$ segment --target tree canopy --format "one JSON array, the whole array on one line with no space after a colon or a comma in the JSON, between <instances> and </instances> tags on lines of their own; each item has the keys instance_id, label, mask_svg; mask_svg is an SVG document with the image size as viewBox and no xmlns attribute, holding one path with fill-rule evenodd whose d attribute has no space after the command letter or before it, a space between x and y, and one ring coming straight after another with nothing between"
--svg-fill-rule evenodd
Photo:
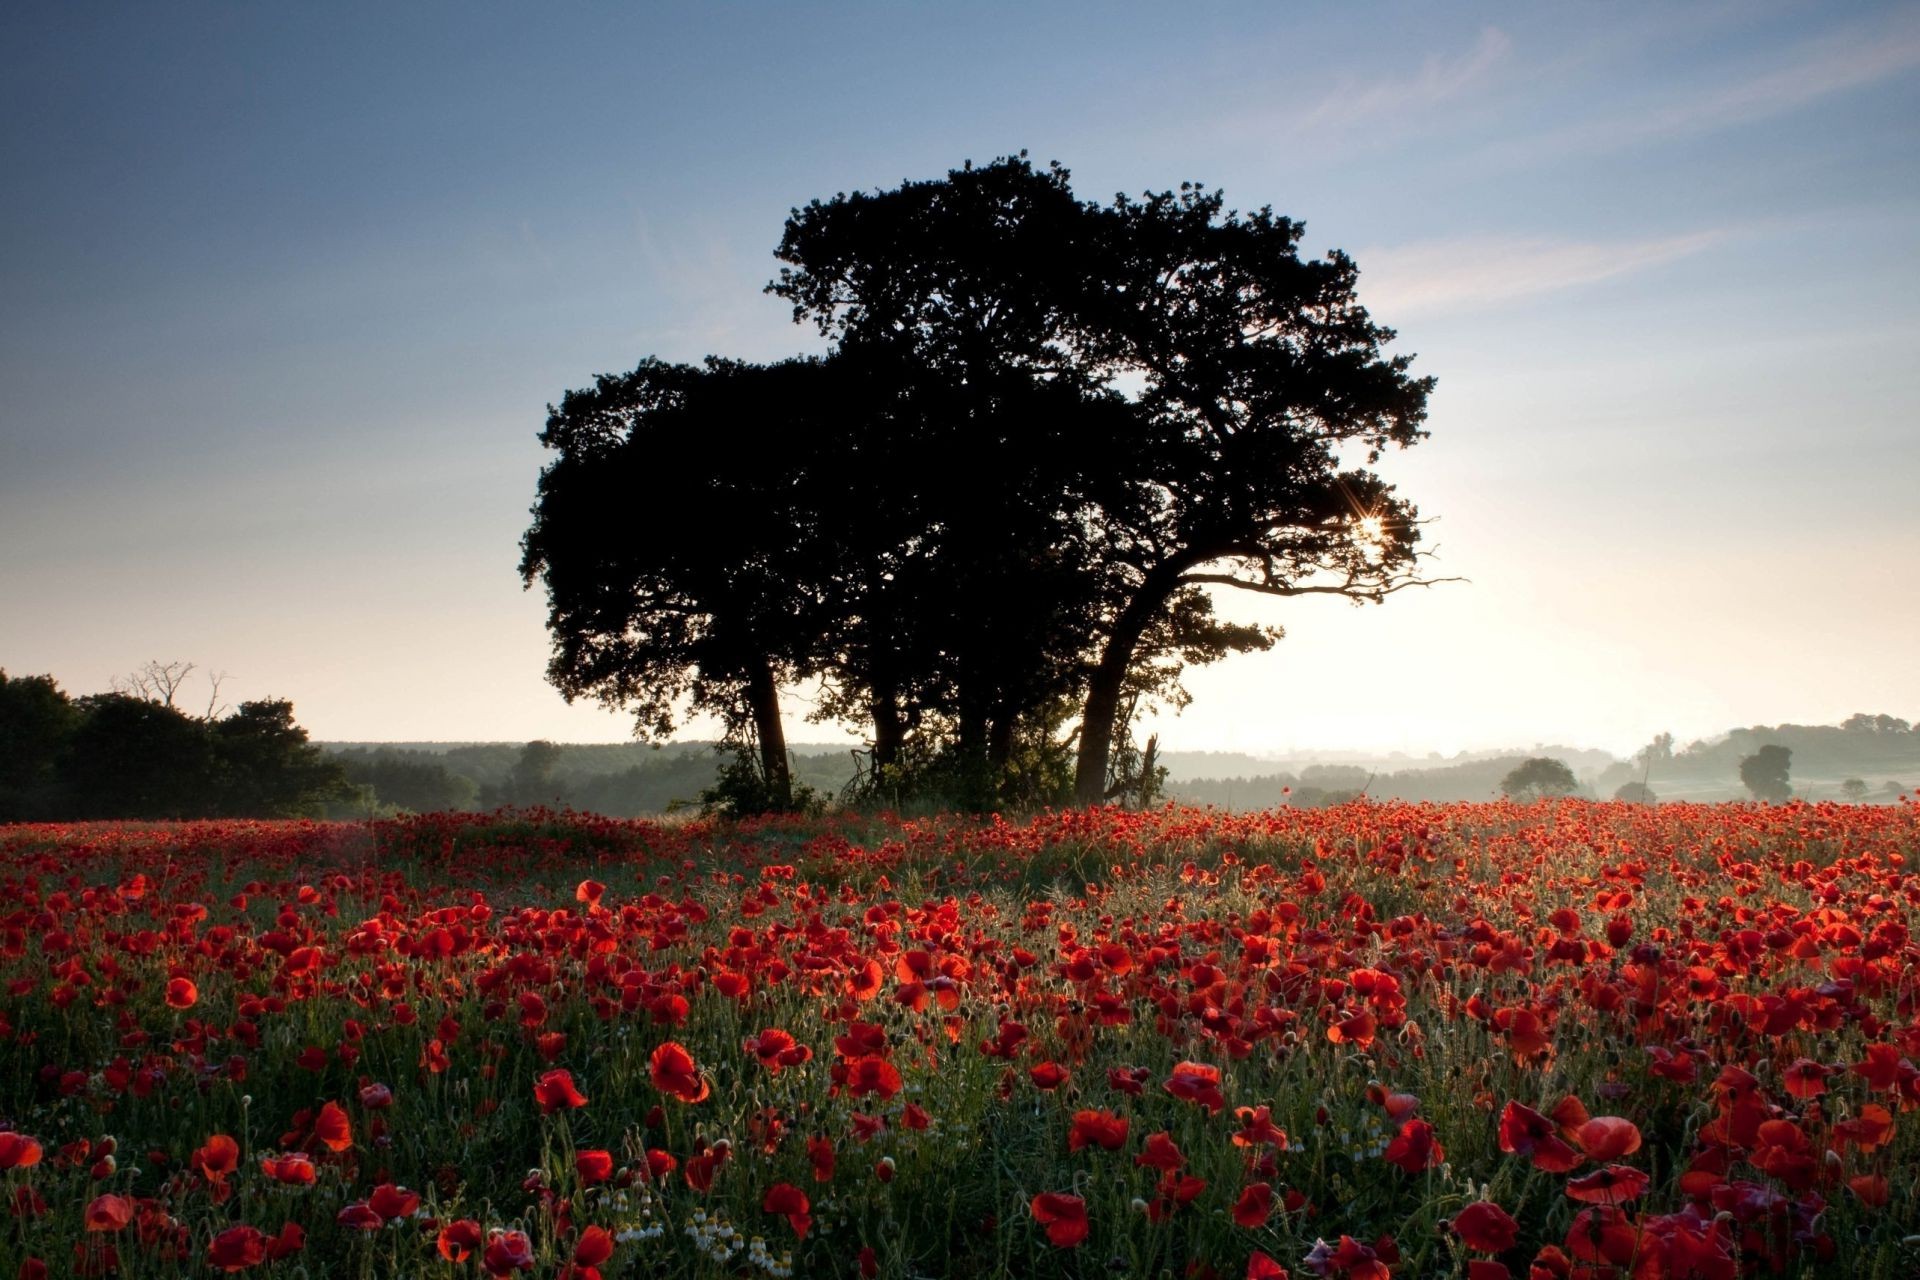
<instances>
[{"instance_id":1,"label":"tree canopy","mask_svg":"<svg viewBox=\"0 0 1920 1280\"><path fill-rule=\"evenodd\" d=\"M1742 782L1758 800L1779 803L1791 798L1790 770L1792 753L1789 748L1776 744L1767 744L1740 761L1739 774Z\"/></svg>"},{"instance_id":2,"label":"tree canopy","mask_svg":"<svg viewBox=\"0 0 1920 1280\"><path fill-rule=\"evenodd\" d=\"M174 705L190 663L152 664L111 692L71 699L47 676L9 677L0 670L0 821L304 816L317 813L325 801L344 792L345 778L339 765L326 759L295 721L291 702L271 699L245 702L228 714L216 716L218 681L207 714L196 718ZM159 682L140 678L157 670L173 677Z\"/></svg>"},{"instance_id":3,"label":"tree canopy","mask_svg":"<svg viewBox=\"0 0 1920 1280\"><path fill-rule=\"evenodd\" d=\"M1356 298L1357 268L1344 254L1301 258L1302 225L1263 209L1243 215L1200 186L1097 204L1077 199L1061 166L1037 168L1021 156L880 192L845 194L792 211L776 253L783 266L768 288L834 344L826 358L757 366L710 358L703 367L644 362L562 398L541 438L557 455L544 471L520 567L546 585L554 649L548 675L563 692L633 709L644 733L671 732L677 707L711 711L752 744L777 794L787 787L777 689L812 681L820 715L867 725L876 777L930 754L977 765L995 802L1017 774L1089 803L1138 784L1113 775L1132 715L1154 702L1182 705L1184 668L1273 644L1279 631L1218 616L1223 590L1375 601L1418 582L1418 512L1370 469L1386 448L1419 441L1432 379L1416 378Z\"/></svg>"},{"instance_id":4,"label":"tree canopy","mask_svg":"<svg viewBox=\"0 0 1920 1280\"><path fill-rule=\"evenodd\" d=\"M1500 785L1503 794L1521 799L1572 795L1579 790L1579 784L1572 771L1564 761L1549 757L1534 757L1525 760L1505 775Z\"/></svg>"}]
</instances>

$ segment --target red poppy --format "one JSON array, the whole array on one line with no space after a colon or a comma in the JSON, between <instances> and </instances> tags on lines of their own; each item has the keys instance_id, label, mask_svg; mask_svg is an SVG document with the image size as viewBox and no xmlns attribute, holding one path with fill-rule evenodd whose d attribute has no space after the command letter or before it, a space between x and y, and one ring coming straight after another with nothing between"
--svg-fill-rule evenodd
<instances>
[{"instance_id":1,"label":"red poppy","mask_svg":"<svg viewBox=\"0 0 1920 1280\"><path fill-rule=\"evenodd\" d=\"M792 1035L783 1029L769 1028L754 1037L748 1037L743 1043L744 1049L755 1056L771 1074L776 1074L784 1067L798 1066L812 1059L813 1053L811 1047L797 1043Z\"/></svg>"},{"instance_id":2,"label":"red poppy","mask_svg":"<svg viewBox=\"0 0 1920 1280\"><path fill-rule=\"evenodd\" d=\"M1384 1151L1383 1158L1411 1174L1416 1174L1445 1162L1445 1151L1435 1136L1433 1126L1425 1120L1415 1119L1406 1122Z\"/></svg>"},{"instance_id":3,"label":"red poppy","mask_svg":"<svg viewBox=\"0 0 1920 1280\"><path fill-rule=\"evenodd\" d=\"M482 1248L485 1239L483 1229L479 1223L469 1219L459 1219L443 1226L438 1233L437 1248L440 1255L449 1262L464 1263Z\"/></svg>"},{"instance_id":4,"label":"red poppy","mask_svg":"<svg viewBox=\"0 0 1920 1280\"><path fill-rule=\"evenodd\" d=\"M1569 1172L1583 1161L1581 1155L1570 1145L1559 1137L1557 1126L1545 1116L1519 1103L1509 1101L1503 1110L1499 1125L1499 1147L1503 1152L1529 1157L1536 1168L1553 1173Z\"/></svg>"},{"instance_id":5,"label":"red poppy","mask_svg":"<svg viewBox=\"0 0 1920 1280\"><path fill-rule=\"evenodd\" d=\"M1168 1132L1163 1131L1149 1135L1143 1152L1135 1157L1135 1165L1159 1169L1164 1173L1172 1172L1184 1167L1185 1157L1174 1142Z\"/></svg>"},{"instance_id":6,"label":"red poppy","mask_svg":"<svg viewBox=\"0 0 1920 1280\"><path fill-rule=\"evenodd\" d=\"M1035 1086L1044 1091L1052 1091L1068 1080L1070 1074L1067 1069L1052 1061L1043 1061L1029 1068L1029 1076Z\"/></svg>"},{"instance_id":7,"label":"red poppy","mask_svg":"<svg viewBox=\"0 0 1920 1280\"><path fill-rule=\"evenodd\" d=\"M301 1186L312 1185L316 1179L316 1171L311 1158L304 1153L295 1152L278 1155L263 1156L261 1163L263 1173L272 1180L287 1185Z\"/></svg>"},{"instance_id":8,"label":"red poppy","mask_svg":"<svg viewBox=\"0 0 1920 1280\"><path fill-rule=\"evenodd\" d=\"M1089 1226L1085 1202L1081 1197L1063 1193L1045 1192L1036 1196L1031 1203L1031 1211L1036 1222L1045 1227L1049 1242L1057 1247L1076 1247L1083 1242L1088 1234Z\"/></svg>"},{"instance_id":9,"label":"red poppy","mask_svg":"<svg viewBox=\"0 0 1920 1280\"><path fill-rule=\"evenodd\" d=\"M231 1273L247 1270L264 1262L267 1257L268 1236L250 1225L238 1225L216 1234L208 1244L207 1255L210 1265L221 1271Z\"/></svg>"},{"instance_id":10,"label":"red poppy","mask_svg":"<svg viewBox=\"0 0 1920 1280\"><path fill-rule=\"evenodd\" d=\"M572 1260L574 1267L596 1268L611 1258L615 1247L614 1237L604 1228L596 1224L585 1228L576 1242Z\"/></svg>"},{"instance_id":11,"label":"red poppy","mask_svg":"<svg viewBox=\"0 0 1920 1280\"><path fill-rule=\"evenodd\" d=\"M577 1089L569 1070L564 1069L553 1069L539 1076L534 1087L534 1094L543 1114L552 1114L557 1111L575 1109L585 1106L589 1099Z\"/></svg>"},{"instance_id":12,"label":"red poppy","mask_svg":"<svg viewBox=\"0 0 1920 1280\"><path fill-rule=\"evenodd\" d=\"M1244 1280L1290 1280L1289 1273L1266 1253L1256 1250L1249 1257Z\"/></svg>"},{"instance_id":13,"label":"red poppy","mask_svg":"<svg viewBox=\"0 0 1920 1280\"><path fill-rule=\"evenodd\" d=\"M1256 1108L1240 1107L1234 1113L1242 1127L1230 1137L1234 1145L1243 1147L1272 1146L1280 1150L1286 1149L1288 1142L1287 1134L1272 1124L1270 1107L1263 1105Z\"/></svg>"},{"instance_id":14,"label":"red poppy","mask_svg":"<svg viewBox=\"0 0 1920 1280\"><path fill-rule=\"evenodd\" d=\"M192 1008L198 1001L198 991L195 983L185 977L175 977L168 981L165 992L165 1001L168 1006L177 1010Z\"/></svg>"},{"instance_id":15,"label":"red poppy","mask_svg":"<svg viewBox=\"0 0 1920 1280\"><path fill-rule=\"evenodd\" d=\"M804 1192L788 1183L781 1182L773 1185L767 1192L763 1200L763 1212L784 1215L797 1238L804 1239L811 1224L809 1199Z\"/></svg>"},{"instance_id":16,"label":"red poppy","mask_svg":"<svg viewBox=\"0 0 1920 1280\"><path fill-rule=\"evenodd\" d=\"M1455 1233L1469 1249L1480 1252L1501 1253L1513 1247L1518 1237L1518 1224L1502 1207L1486 1201L1477 1201L1462 1209L1452 1220L1452 1227Z\"/></svg>"},{"instance_id":17,"label":"red poppy","mask_svg":"<svg viewBox=\"0 0 1920 1280\"><path fill-rule=\"evenodd\" d=\"M531 1242L524 1232L516 1230L510 1231L496 1230L489 1233L482 1255L482 1265L493 1276L506 1276L517 1270L530 1270L535 1263Z\"/></svg>"},{"instance_id":18,"label":"red poppy","mask_svg":"<svg viewBox=\"0 0 1920 1280\"><path fill-rule=\"evenodd\" d=\"M85 1229L89 1232L120 1232L131 1222L134 1215L134 1205L128 1198L113 1194L103 1194L89 1203L84 1213Z\"/></svg>"},{"instance_id":19,"label":"red poppy","mask_svg":"<svg viewBox=\"0 0 1920 1280\"><path fill-rule=\"evenodd\" d=\"M1636 1152L1641 1146L1642 1136L1636 1125L1622 1118L1609 1116L1590 1119L1576 1129L1575 1138L1588 1158L1598 1161L1607 1161Z\"/></svg>"},{"instance_id":20,"label":"red poppy","mask_svg":"<svg viewBox=\"0 0 1920 1280\"><path fill-rule=\"evenodd\" d=\"M899 1072L889 1060L869 1054L847 1063L836 1064L836 1070L843 1070L845 1088L855 1098L873 1095L885 1101L897 1095L902 1087L902 1079Z\"/></svg>"},{"instance_id":21,"label":"red poppy","mask_svg":"<svg viewBox=\"0 0 1920 1280\"><path fill-rule=\"evenodd\" d=\"M836 1164L836 1151L831 1138L816 1136L807 1138L807 1152L814 1180L823 1183L830 1182L834 1176Z\"/></svg>"},{"instance_id":22,"label":"red poppy","mask_svg":"<svg viewBox=\"0 0 1920 1280\"><path fill-rule=\"evenodd\" d=\"M1218 1068L1205 1064L1183 1061L1177 1065L1162 1087L1173 1096L1202 1106L1211 1114L1218 1114L1226 1104L1220 1089L1221 1074Z\"/></svg>"},{"instance_id":23,"label":"red poppy","mask_svg":"<svg viewBox=\"0 0 1920 1280\"><path fill-rule=\"evenodd\" d=\"M1648 1174L1629 1166L1609 1165L1577 1178L1569 1179L1565 1193L1575 1200L1591 1204L1618 1205L1632 1201L1644 1193L1650 1182Z\"/></svg>"},{"instance_id":24,"label":"red poppy","mask_svg":"<svg viewBox=\"0 0 1920 1280\"><path fill-rule=\"evenodd\" d=\"M576 1172L584 1184L591 1185L606 1181L613 1175L614 1159L609 1151L602 1149L581 1149L575 1153Z\"/></svg>"},{"instance_id":25,"label":"red poppy","mask_svg":"<svg viewBox=\"0 0 1920 1280\"><path fill-rule=\"evenodd\" d=\"M420 1207L420 1196L416 1193L390 1183L383 1183L373 1189L368 1198L368 1206L386 1222L413 1215Z\"/></svg>"},{"instance_id":26,"label":"red poppy","mask_svg":"<svg viewBox=\"0 0 1920 1280\"><path fill-rule=\"evenodd\" d=\"M193 1152L189 1159L189 1167L198 1172L210 1182L219 1183L237 1169L239 1161L239 1145L231 1136L216 1133L207 1143Z\"/></svg>"},{"instance_id":27,"label":"red poppy","mask_svg":"<svg viewBox=\"0 0 1920 1280\"><path fill-rule=\"evenodd\" d=\"M1074 1113L1069 1138L1069 1152L1077 1152L1089 1145L1096 1145L1106 1150L1117 1150L1125 1144L1129 1129L1129 1120L1105 1110L1081 1110Z\"/></svg>"},{"instance_id":28,"label":"red poppy","mask_svg":"<svg viewBox=\"0 0 1920 1280\"><path fill-rule=\"evenodd\" d=\"M16 1168L32 1167L40 1163L44 1154L42 1144L34 1138L12 1131L0 1131L0 1171Z\"/></svg>"},{"instance_id":29,"label":"red poppy","mask_svg":"<svg viewBox=\"0 0 1920 1280\"><path fill-rule=\"evenodd\" d=\"M1256 1182L1245 1187L1233 1206L1233 1216L1236 1223L1245 1229L1256 1229L1264 1225L1272 1213L1274 1202L1274 1196L1270 1183Z\"/></svg>"},{"instance_id":30,"label":"red poppy","mask_svg":"<svg viewBox=\"0 0 1920 1280\"><path fill-rule=\"evenodd\" d=\"M351 1124L347 1114L337 1103L330 1101L323 1105L314 1122L314 1138L334 1152L344 1151L353 1145Z\"/></svg>"}]
</instances>

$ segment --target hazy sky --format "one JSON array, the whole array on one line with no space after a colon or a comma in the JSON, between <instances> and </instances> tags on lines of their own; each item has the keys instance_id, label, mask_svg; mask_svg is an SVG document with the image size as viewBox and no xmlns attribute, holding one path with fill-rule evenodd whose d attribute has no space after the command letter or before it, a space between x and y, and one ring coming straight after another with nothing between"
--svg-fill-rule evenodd
<instances>
[{"instance_id":1,"label":"hazy sky","mask_svg":"<svg viewBox=\"0 0 1920 1280\"><path fill-rule=\"evenodd\" d=\"M1627 750L1662 728L1689 737L1756 721L1832 722L1858 709L1920 717L1920 7L1818 4L1114 4L7 5L0 33L0 666L90 692L149 658L186 658L229 672L228 697L286 696L319 738L618 740L625 718L566 704L544 682L544 603L515 574L549 400L646 355L769 358L818 346L763 289L787 209L845 189L886 187L1020 149L1066 164L1089 199L1198 181L1306 221L1308 248L1349 250L1363 271L1363 297L1438 383L1427 441L1386 467L1436 524L1437 570L1472 580L1372 607L1234 599L1231 612L1287 626L1282 645L1193 675L1194 707L1162 728L1165 746L1258 750L1292 746L1439 748L1559 741Z\"/></svg>"}]
</instances>

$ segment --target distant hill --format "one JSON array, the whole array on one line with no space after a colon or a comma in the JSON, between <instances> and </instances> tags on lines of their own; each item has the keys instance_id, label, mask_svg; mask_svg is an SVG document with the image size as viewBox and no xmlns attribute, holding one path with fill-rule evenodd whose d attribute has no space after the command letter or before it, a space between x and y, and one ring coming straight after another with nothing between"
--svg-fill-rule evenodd
<instances>
[{"instance_id":1,"label":"distant hill","mask_svg":"<svg viewBox=\"0 0 1920 1280\"><path fill-rule=\"evenodd\" d=\"M1168 796L1179 801L1240 809L1335 803L1363 793L1371 798L1442 802L1492 798L1506 774L1526 758L1545 757L1565 761L1589 795L1607 799L1622 785L1645 779L1659 799L1718 800L1747 797L1739 778L1739 760L1772 743L1792 750L1791 778L1796 794L1811 799L1845 799L1847 780L1859 780L1870 800L1889 801L1920 783L1920 730L1895 716L1861 714L1835 726L1778 725L1737 728L1654 759L1620 760L1607 751L1551 745L1418 756L1402 753L1292 751L1270 757L1241 752L1167 751L1157 758L1168 769ZM522 763L527 744L511 742L333 742L318 744L346 763L366 802L405 808L482 807L539 798L618 816L641 816L692 802L714 782L721 760L713 742L559 744L533 778ZM797 743L790 746L797 780L833 796L855 777L854 746L846 743Z\"/></svg>"}]
</instances>

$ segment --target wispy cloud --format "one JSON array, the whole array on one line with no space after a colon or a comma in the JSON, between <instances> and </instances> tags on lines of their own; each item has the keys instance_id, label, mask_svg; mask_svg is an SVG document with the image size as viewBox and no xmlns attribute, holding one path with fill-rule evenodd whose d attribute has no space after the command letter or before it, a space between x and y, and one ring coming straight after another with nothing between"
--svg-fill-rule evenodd
<instances>
[{"instance_id":1,"label":"wispy cloud","mask_svg":"<svg viewBox=\"0 0 1920 1280\"><path fill-rule=\"evenodd\" d=\"M1840 93L1864 87L1920 67L1920 14L1909 10L1890 22L1850 26L1796 48L1786 62L1715 86L1643 105L1638 109L1579 124L1529 141L1527 151L1612 150L1640 143L1733 127L1782 115Z\"/></svg>"},{"instance_id":2,"label":"wispy cloud","mask_svg":"<svg viewBox=\"0 0 1920 1280\"><path fill-rule=\"evenodd\" d=\"M1681 235L1631 241L1580 241L1542 237L1477 236L1445 239L1355 253L1362 272L1361 297L1368 307L1388 323L1416 312L1480 310L1632 274L1695 254L1726 238L1725 230L1708 230Z\"/></svg>"},{"instance_id":3,"label":"wispy cloud","mask_svg":"<svg viewBox=\"0 0 1920 1280\"><path fill-rule=\"evenodd\" d=\"M1310 131L1376 122L1381 117L1400 117L1433 109L1459 98L1484 85L1512 50L1512 40L1498 28L1486 27L1469 50L1451 56L1435 54L1426 58L1417 73L1362 82L1348 82L1333 91L1307 113L1303 125Z\"/></svg>"}]
</instances>

